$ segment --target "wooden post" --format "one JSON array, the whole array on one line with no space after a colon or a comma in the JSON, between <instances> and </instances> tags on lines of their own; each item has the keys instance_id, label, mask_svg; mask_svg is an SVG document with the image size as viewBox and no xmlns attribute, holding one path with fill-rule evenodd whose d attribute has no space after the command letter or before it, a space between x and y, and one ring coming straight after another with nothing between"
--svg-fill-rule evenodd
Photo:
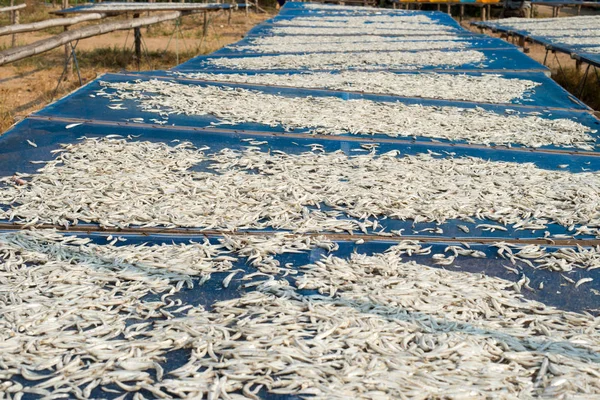
<instances>
[{"instance_id":1,"label":"wooden post","mask_svg":"<svg viewBox=\"0 0 600 400\"><path fill-rule=\"evenodd\" d=\"M482 7L481 8L481 19L482 21L486 21L486 7L484 6Z\"/></svg>"},{"instance_id":2,"label":"wooden post","mask_svg":"<svg viewBox=\"0 0 600 400\"><path fill-rule=\"evenodd\" d=\"M580 16L581 14L581 5L578 5L577 8L577 15Z\"/></svg>"},{"instance_id":3,"label":"wooden post","mask_svg":"<svg viewBox=\"0 0 600 400\"><path fill-rule=\"evenodd\" d=\"M204 12L203 29L203 36L206 37L208 33L208 15L207 11Z\"/></svg>"},{"instance_id":4,"label":"wooden post","mask_svg":"<svg viewBox=\"0 0 600 400\"><path fill-rule=\"evenodd\" d=\"M134 34L135 56L135 60L139 71L141 64L141 31L139 27L135 27L137 28L134 28ZM139 18L139 13L134 13L133 18Z\"/></svg>"},{"instance_id":5,"label":"wooden post","mask_svg":"<svg viewBox=\"0 0 600 400\"><path fill-rule=\"evenodd\" d=\"M441 5L439 2L437 5L437 11L441 11Z\"/></svg>"},{"instance_id":6,"label":"wooden post","mask_svg":"<svg viewBox=\"0 0 600 400\"><path fill-rule=\"evenodd\" d=\"M232 16L233 12L233 8L234 4L232 3L231 2L231 6L228 11L228 25L231 25Z\"/></svg>"},{"instance_id":7,"label":"wooden post","mask_svg":"<svg viewBox=\"0 0 600 400\"><path fill-rule=\"evenodd\" d=\"M70 43L64 46L65 59L66 67L65 80L67 80L69 76L70 75L71 75L73 70L71 61L69 62L71 50L70 45ZM65 9L69 7L69 0L62 0L62 9ZM63 28L64 32L68 30L68 26L64 26Z\"/></svg>"},{"instance_id":8,"label":"wooden post","mask_svg":"<svg viewBox=\"0 0 600 400\"><path fill-rule=\"evenodd\" d=\"M451 6L449 2L447 5L447 15L448 13L451 17Z\"/></svg>"},{"instance_id":9,"label":"wooden post","mask_svg":"<svg viewBox=\"0 0 600 400\"><path fill-rule=\"evenodd\" d=\"M534 16L534 4L532 3L530 3L529 18L533 18Z\"/></svg>"},{"instance_id":10,"label":"wooden post","mask_svg":"<svg viewBox=\"0 0 600 400\"><path fill-rule=\"evenodd\" d=\"M464 17L464 4L460 4L460 14L459 21L462 22Z\"/></svg>"},{"instance_id":11,"label":"wooden post","mask_svg":"<svg viewBox=\"0 0 600 400\"><path fill-rule=\"evenodd\" d=\"M11 24L14 25L19 23L19 10L15 10L11 11ZM11 38L11 47L15 47L16 43L16 36L14 33ZM10 6L14 6L14 0L11 0L10 5Z\"/></svg>"},{"instance_id":12,"label":"wooden post","mask_svg":"<svg viewBox=\"0 0 600 400\"><path fill-rule=\"evenodd\" d=\"M248 6L249 6L248 0L245 0L245 12L247 17L249 14Z\"/></svg>"}]
</instances>

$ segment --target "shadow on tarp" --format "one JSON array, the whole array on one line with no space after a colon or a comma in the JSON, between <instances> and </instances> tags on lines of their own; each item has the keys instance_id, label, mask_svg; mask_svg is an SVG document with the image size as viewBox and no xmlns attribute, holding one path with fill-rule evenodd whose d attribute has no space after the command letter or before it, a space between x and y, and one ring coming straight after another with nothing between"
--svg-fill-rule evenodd
<instances>
[{"instance_id":1,"label":"shadow on tarp","mask_svg":"<svg viewBox=\"0 0 600 400\"><path fill-rule=\"evenodd\" d=\"M77 143L81 137L103 137L110 134L118 134L139 141L160 142L175 145L182 141L189 141L198 147L209 146L211 153L226 149L243 150L249 143L241 140L251 138L268 142L260 146L264 152L277 150L290 154L298 154L309 151L314 144L321 145L325 152L341 151L348 155L358 155L368 153L361 145L372 141L353 141L329 137L324 138L311 136L299 137L249 135L231 131L220 132L207 130L197 131L134 124L123 126L86 123L67 129L69 122L40 120L28 118L0 138L0 176L11 176L17 173L34 173L43 166L30 161L53 159L52 151L60 148L60 144ZM600 157L591 155L552 153L489 148L453 147L439 143L384 142L379 144L378 153L396 150L400 152L399 156L420 154L432 151L437 152L436 158L445 158L450 154L456 157L476 157L492 161L531 163L542 169L578 172L585 170L600 171ZM433 222L416 224L411 220L405 221L387 218L378 220L380 226L377 231L384 227L386 231L403 230L401 235L427 238L476 240L481 238L501 240L508 239L543 239L546 231L551 235L574 234L567 227L551 224L544 230L518 230L507 226L507 231L497 230L492 232L476 225L495 222L487 220L478 220L474 223L457 220L450 220L438 225ZM213 173L208 162L199 164L191 170ZM99 225L79 223L78 227L88 229ZM438 227L444 231L440 234L424 230ZM321 210L333 210L333 206L321 205ZM578 239L594 239L589 235L580 235ZM343 214L340 218L358 220ZM38 147L32 147L26 140L32 141ZM187 230L197 230L203 227L191 227ZM464 233L464 225L470 230ZM367 233L374 233L369 227Z\"/></svg>"},{"instance_id":2,"label":"shadow on tarp","mask_svg":"<svg viewBox=\"0 0 600 400\"><path fill-rule=\"evenodd\" d=\"M403 261L414 261L425 266L485 275L516 282L525 275L532 280L530 284L535 290L523 290L524 298L541 302L549 306L568 311L580 312L597 307L597 301L590 288L600 289L600 269L589 271L575 271L568 274L570 278L576 280L582 277L594 277L594 282L577 288L563 279L560 273L533 269L519 262L514 266L507 260L499 258L494 247L473 243L470 248L486 253L487 258L480 259L458 256L453 265L441 267L432 259L432 255L443 253L451 243L437 242L423 245L431 247L431 254L426 255L402 256ZM251 281L242 281L242 274L233 278L226 289L221 282L230 272L212 273L211 278L200 286L198 277L193 278L194 288L185 288L168 298L174 301L180 300L183 304L172 307L177 309L183 305L201 306L210 311L214 302L238 298L255 289L241 287ZM545 337L521 339L507 334L479 328L463 322L456 324L446 319L432 318L422 313L399 309L389 315L381 315L381 318L419 320L425 333L433 333L437 331L458 331L468 335L480 335L493 337L517 352L521 347L530 348L530 344L542 342ZM302 274L301 267L319 260L323 257L331 255L342 258L348 258L354 253L369 255L385 252L397 243L392 241L376 241L359 244L352 241L336 241L340 249L330 253L321 248L275 256L281 266L290 263L292 269L298 271L298 275L275 276L275 279L287 279L293 286L294 278ZM115 246L137 245L183 244L208 240L215 245L219 243L219 236L133 235L125 234L118 236L126 240L117 242ZM166 354L166 362L162 364L165 374L182 366L189 361L190 349L180 349ZM75 236L90 238L94 244L103 245L109 243L108 234L99 233L79 234ZM299 294L317 302L332 302L338 297L331 299L320 296L315 291L301 290ZM241 257L231 268L249 273L257 271ZM383 306L357 301L346 304L367 313L374 306ZM91 397L114 398L117 394L107 393L96 387ZM561 354L562 346L560 342L546 347L547 352ZM261 397L276 399L295 399L295 396L276 396L261 392ZM145 297L143 301L157 301L163 294L152 294ZM15 377L15 381L27 386L37 383ZM520 271L517 275L502 266L507 264ZM597 363L600 356L589 353L588 358ZM73 254L82 250L78 246L68 246ZM259 276L252 281L266 281L269 277ZM109 385L104 388L118 389L117 385ZM23 399L34 399L33 395L25 395ZM545 285L543 290L537 290L541 282ZM548 247L547 251L555 251L556 247ZM185 312L181 312L174 317L185 316ZM155 371L147 371L154 379ZM52 371L36 371L42 374ZM139 392L148 395L144 390ZM132 264L131 268L139 268Z\"/></svg>"},{"instance_id":3,"label":"shadow on tarp","mask_svg":"<svg viewBox=\"0 0 600 400\"><path fill-rule=\"evenodd\" d=\"M524 116L535 115L551 120L564 118L578 122L595 132L589 135L599 139L600 121L591 114L585 111L551 110L541 107L521 107L517 105L510 106L478 103L417 98L402 98L393 96L366 94L327 90L290 88L230 83L220 83L193 81L171 77L151 77L136 75L107 74L73 93L51 104L33 115L51 118L71 118L81 120L110 121L120 123L136 121L151 125L159 123L170 126L196 128L216 128L224 130L245 131L255 131L280 134L311 134L311 128L298 128L286 131L281 125L271 125L249 122L234 124L225 123L220 119L210 114L200 115L171 114L164 118L157 112L142 111L139 101L129 99L112 101L105 97L98 96L97 92L104 89L106 93L115 93L114 89L105 88L100 82L117 83L157 80L191 86L226 88L241 88L276 96L295 98L318 97L333 97L344 100L354 100L361 99L379 102L397 102L406 105L419 105L437 107L456 107L468 109L480 108L501 115L509 114ZM405 136L394 137L383 134L364 135L344 134L335 136L343 141L345 137L363 138L377 141L414 139L418 142L429 143L441 142L447 144L468 144L463 140L452 140L436 138ZM572 151L578 151L571 147L548 145L539 148ZM122 104L121 109L110 109L116 104ZM147 96L154 96L152 92L141 92ZM525 148L518 144L512 144L513 148ZM168 107L154 107L167 111Z\"/></svg>"}]
</instances>

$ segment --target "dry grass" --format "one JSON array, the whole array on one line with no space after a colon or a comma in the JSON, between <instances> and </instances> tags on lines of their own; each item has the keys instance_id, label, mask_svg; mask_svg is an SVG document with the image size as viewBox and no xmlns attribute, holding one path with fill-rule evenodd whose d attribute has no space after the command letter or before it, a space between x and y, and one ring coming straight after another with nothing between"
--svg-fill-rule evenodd
<instances>
[{"instance_id":1,"label":"dry grass","mask_svg":"<svg viewBox=\"0 0 600 400\"><path fill-rule=\"evenodd\" d=\"M203 36L203 15L189 16L181 19L181 25L177 26L175 22L167 22L142 29L144 49L139 70L168 69L197 55L210 53L230 43L240 40L246 32L258 23L272 16L272 14L258 14L251 12L247 18L243 11L236 11L228 25L228 13L211 13L208 34ZM42 108L54 99L59 98L77 88L79 84L76 74L69 75L54 96L58 80L63 70L64 50L60 48L37 56L28 58L15 63L0 67L0 134L5 131L13 124L32 112ZM137 64L133 56L133 38L131 33L123 31L87 39L80 42L77 48L77 54L83 83L95 79L99 74L127 70L137 70ZM23 23L43 20L52 17L49 13L52 8L41 5L28 7L21 17ZM18 45L33 42L53 35L60 32L63 28L55 28L16 36ZM10 47L10 36L0 37L0 49ZM0 15L0 25L7 23L6 16ZM176 28L179 34L177 41L173 35Z\"/></svg>"}]
</instances>

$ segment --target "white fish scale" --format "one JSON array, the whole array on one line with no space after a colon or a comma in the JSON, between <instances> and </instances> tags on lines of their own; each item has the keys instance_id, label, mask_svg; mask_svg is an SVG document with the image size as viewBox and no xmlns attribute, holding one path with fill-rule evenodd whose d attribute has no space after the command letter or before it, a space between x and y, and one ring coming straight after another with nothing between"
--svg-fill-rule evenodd
<instances>
[{"instance_id":1,"label":"white fish scale","mask_svg":"<svg viewBox=\"0 0 600 400\"><path fill-rule=\"evenodd\" d=\"M460 41L443 41L439 40L403 41L366 42L342 43L330 43L316 44L312 43L302 44L287 44L283 39L280 43L271 45L233 45L228 47L233 50L260 53L296 53L333 52L378 51L407 51L428 50L451 49L462 49L469 46L468 42Z\"/></svg>"},{"instance_id":2,"label":"white fish scale","mask_svg":"<svg viewBox=\"0 0 600 400\"><path fill-rule=\"evenodd\" d=\"M551 119L532 116L502 115L479 108L463 108L444 106L405 105L399 102L377 102L363 99L345 100L335 97L287 97L238 88L223 88L212 86L187 85L157 80L123 83L101 82L105 88L113 88L116 92L102 95L111 98L135 99L143 111L191 115L212 115L227 123L234 124L252 122L273 126L281 126L286 130L309 128L312 133L334 135L347 133L364 135L383 134L394 137L407 137L416 136L454 140L464 140L470 143L487 144L506 144L515 143L533 147L552 145L593 149L591 130L580 123L567 119Z\"/></svg>"},{"instance_id":3,"label":"white fish scale","mask_svg":"<svg viewBox=\"0 0 600 400\"><path fill-rule=\"evenodd\" d=\"M171 148L164 144L108 139L88 139L78 144L68 145L68 149L33 175L22 177L30 183L18 186L8 178L1 180L9 184L0 191L0 203L10 205L0 216L22 222L72 224L78 221L96 222L107 227L125 227L130 225L179 227L198 227L229 230L275 228L301 232L354 231L374 225L373 218L413 219L442 222L452 219L483 218L507 225L518 224L527 229L539 229L552 221L567 227L576 224L587 225L585 233L597 235L600 224L600 177L598 173L576 173L540 169L531 164L493 162L471 157L441 159L426 155L397 157L393 154L378 156L372 153L350 157L340 152L331 153L311 152L294 155L248 150L241 152L228 149L209 155L190 149L187 144ZM186 169L202 162L211 163L212 172L196 172ZM335 210L326 212L308 207L326 204ZM338 220L344 214L361 220ZM111 176L120 176L117 183Z\"/></svg>"},{"instance_id":4,"label":"white fish scale","mask_svg":"<svg viewBox=\"0 0 600 400\"><path fill-rule=\"evenodd\" d=\"M297 74L278 74L268 73L246 74L177 73L177 75L188 78L215 81L309 88L320 88L338 90L349 90L412 97L438 98L452 100L464 100L494 103L508 103L514 100L522 99L531 95L540 84L526 79L506 78L496 74L485 74L478 76L430 73L410 74L398 74L382 71L343 71L339 73L317 72Z\"/></svg>"},{"instance_id":5,"label":"white fish scale","mask_svg":"<svg viewBox=\"0 0 600 400\"><path fill-rule=\"evenodd\" d=\"M345 69L350 68L373 69L416 69L427 66L458 66L466 64L486 62L486 57L482 52L470 50L462 51L431 51L411 52L353 53L349 52L343 53L328 53L294 54L237 58L215 58L206 60L206 65L235 69L327 69Z\"/></svg>"}]
</instances>

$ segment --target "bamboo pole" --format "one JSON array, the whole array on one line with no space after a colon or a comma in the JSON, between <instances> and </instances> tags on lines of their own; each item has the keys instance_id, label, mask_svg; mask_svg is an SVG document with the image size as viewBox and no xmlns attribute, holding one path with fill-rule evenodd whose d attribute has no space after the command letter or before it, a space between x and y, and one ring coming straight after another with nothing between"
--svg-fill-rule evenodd
<instances>
[{"instance_id":1,"label":"bamboo pole","mask_svg":"<svg viewBox=\"0 0 600 400\"><path fill-rule=\"evenodd\" d=\"M0 52L0 65L10 63L24 58L42 53L64 45L76 40L79 40L119 30L126 30L138 27L150 25L177 18L192 12L185 12L178 11L174 12L126 21L119 21L89 26L74 30L64 32L47 39L43 39L39 41L12 49L5 50Z\"/></svg>"},{"instance_id":2,"label":"bamboo pole","mask_svg":"<svg viewBox=\"0 0 600 400\"><path fill-rule=\"evenodd\" d=\"M11 11L11 24L14 25L18 23L18 10L15 10ZM16 46L16 37L13 33L11 40L11 48ZM13 6L14 8L14 0L11 0L10 4L12 8Z\"/></svg>"},{"instance_id":3,"label":"bamboo pole","mask_svg":"<svg viewBox=\"0 0 600 400\"><path fill-rule=\"evenodd\" d=\"M6 7L0 8L0 12L8 12L22 9L26 7L26 4L21 4L19 5Z\"/></svg>"},{"instance_id":4,"label":"bamboo pole","mask_svg":"<svg viewBox=\"0 0 600 400\"><path fill-rule=\"evenodd\" d=\"M66 66L65 80L67 80L69 76L72 72L72 65L70 61L70 54L72 50L70 48L70 43L66 43L64 47L65 59L65 68ZM62 9L65 9L69 7L69 0L62 0ZM63 31L67 33L68 27L68 26L63 26Z\"/></svg>"},{"instance_id":5,"label":"bamboo pole","mask_svg":"<svg viewBox=\"0 0 600 400\"><path fill-rule=\"evenodd\" d=\"M60 26L70 26L82 22L96 20L105 18L109 15L100 13L96 13L92 14L86 14L70 18L59 18L27 24L17 24L9 26L0 27L0 36L26 32L32 32L42 30L48 28Z\"/></svg>"}]
</instances>

